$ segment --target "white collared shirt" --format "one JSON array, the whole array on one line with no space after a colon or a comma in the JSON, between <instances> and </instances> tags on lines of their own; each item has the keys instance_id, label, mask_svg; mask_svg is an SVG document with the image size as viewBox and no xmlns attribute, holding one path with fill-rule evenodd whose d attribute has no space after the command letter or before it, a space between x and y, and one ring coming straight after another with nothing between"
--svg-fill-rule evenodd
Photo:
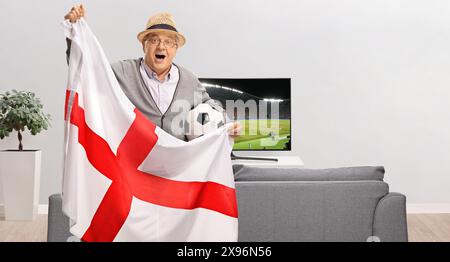
<instances>
[{"instance_id":1,"label":"white collared shirt","mask_svg":"<svg viewBox=\"0 0 450 262\"><path fill-rule=\"evenodd\" d=\"M140 68L140 72L144 81L150 92L155 102L162 114L166 112L172 101L179 79L179 72L178 67L172 64L171 68L163 81L161 81L157 78L157 74L150 69L145 63L143 59L141 59Z\"/></svg>"}]
</instances>

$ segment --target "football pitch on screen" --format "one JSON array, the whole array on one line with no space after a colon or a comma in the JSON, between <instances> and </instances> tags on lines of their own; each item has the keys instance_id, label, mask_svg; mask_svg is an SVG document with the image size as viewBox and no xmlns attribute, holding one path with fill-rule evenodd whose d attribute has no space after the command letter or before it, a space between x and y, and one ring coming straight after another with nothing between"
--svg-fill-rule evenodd
<instances>
[{"instance_id":1,"label":"football pitch on screen","mask_svg":"<svg viewBox=\"0 0 450 262\"><path fill-rule=\"evenodd\" d=\"M286 149L286 145L290 140L290 120L280 119L279 121L278 119L274 120L261 119L259 120L238 120L243 127L241 136L235 138L235 142L233 148L235 150L279 150ZM260 124L269 128L276 124L275 121L278 121L278 129L271 134L261 134L259 127ZM256 133L250 135L250 127L251 125L256 128ZM261 121L265 121L261 123Z\"/></svg>"}]
</instances>

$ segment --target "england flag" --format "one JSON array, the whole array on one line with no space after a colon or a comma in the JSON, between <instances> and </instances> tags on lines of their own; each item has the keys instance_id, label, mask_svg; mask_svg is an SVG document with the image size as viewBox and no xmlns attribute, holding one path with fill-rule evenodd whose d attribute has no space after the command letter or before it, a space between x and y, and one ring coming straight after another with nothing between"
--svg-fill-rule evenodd
<instances>
[{"instance_id":1,"label":"england flag","mask_svg":"<svg viewBox=\"0 0 450 262\"><path fill-rule=\"evenodd\" d=\"M100 45L83 18L73 24L67 20L63 22L65 35L72 40L69 64L69 75L65 111L66 126L65 135L65 153L63 185L63 212L71 219L70 232L84 241L237 241L238 217L236 195L230 155L232 144L225 128L221 129L189 142L182 141L170 135L147 119L128 99L121 89Z\"/></svg>"}]
</instances>

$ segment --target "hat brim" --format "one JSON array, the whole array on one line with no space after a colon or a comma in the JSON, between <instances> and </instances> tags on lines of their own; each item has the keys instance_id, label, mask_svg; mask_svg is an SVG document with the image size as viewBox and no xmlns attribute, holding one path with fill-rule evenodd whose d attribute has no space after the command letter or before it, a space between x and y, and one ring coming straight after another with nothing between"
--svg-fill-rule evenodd
<instances>
[{"instance_id":1,"label":"hat brim","mask_svg":"<svg viewBox=\"0 0 450 262\"><path fill-rule=\"evenodd\" d=\"M177 32L171 30L163 29L147 29L149 30L145 30L139 33L138 32L137 38L142 44L143 42L143 41L147 35L151 33L164 32L173 34L177 36L178 38L178 47L182 47L185 43L186 41L185 37L181 34Z\"/></svg>"}]
</instances>

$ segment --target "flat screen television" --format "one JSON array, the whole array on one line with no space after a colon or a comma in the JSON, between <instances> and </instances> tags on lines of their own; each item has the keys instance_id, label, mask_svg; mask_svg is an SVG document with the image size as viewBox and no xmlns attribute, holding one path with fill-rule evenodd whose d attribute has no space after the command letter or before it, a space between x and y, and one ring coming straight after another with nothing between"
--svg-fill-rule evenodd
<instances>
[{"instance_id":1,"label":"flat screen television","mask_svg":"<svg viewBox=\"0 0 450 262\"><path fill-rule=\"evenodd\" d=\"M211 98L217 102L226 110L226 114L229 121L239 121L243 127L241 136L237 137L234 144L233 151L264 151L268 150L283 151L291 151L291 78L201 78L199 79Z\"/></svg>"}]
</instances>

